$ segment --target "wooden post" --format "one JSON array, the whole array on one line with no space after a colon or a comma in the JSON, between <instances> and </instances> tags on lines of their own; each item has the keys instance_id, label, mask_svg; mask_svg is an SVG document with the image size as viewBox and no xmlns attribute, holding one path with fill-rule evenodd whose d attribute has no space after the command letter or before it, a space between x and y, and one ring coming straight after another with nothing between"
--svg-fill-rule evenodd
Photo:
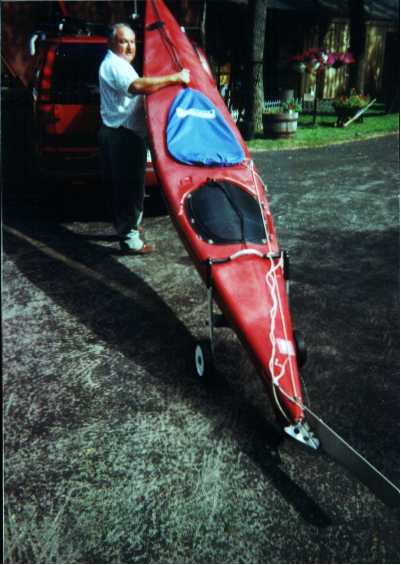
<instances>
[{"instance_id":1,"label":"wooden post","mask_svg":"<svg viewBox=\"0 0 401 565\"><path fill-rule=\"evenodd\" d=\"M316 124L317 114L318 88L318 74L316 71L315 86L315 94L314 98L313 115L313 121L312 123L314 127Z\"/></svg>"}]
</instances>

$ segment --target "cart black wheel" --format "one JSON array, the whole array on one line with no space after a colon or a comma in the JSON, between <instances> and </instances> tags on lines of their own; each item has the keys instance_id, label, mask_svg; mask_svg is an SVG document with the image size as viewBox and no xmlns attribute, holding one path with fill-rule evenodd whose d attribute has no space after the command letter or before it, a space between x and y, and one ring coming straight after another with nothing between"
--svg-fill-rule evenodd
<instances>
[{"instance_id":1,"label":"cart black wheel","mask_svg":"<svg viewBox=\"0 0 401 565\"><path fill-rule=\"evenodd\" d=\"M296 347L296 355L298 364L301 369L306 363L307 361L307 350L306 345L304 339L302 335L299 331L295 330L294 329L293 334Z\"/></svg>"},{"instance_id":2,"label":"cart black wheel","mask_svg":"<svg viewBox=\"0 0 401 565\"><path fill-rule=\"evenodd\" d=\"M203 382L209 381L212 377L214 373L214 367L213 356L211 348L210 341L206 339L196 343L194 351L194 360L195 374L198 379Z\"/></svg>"}]
</instances>

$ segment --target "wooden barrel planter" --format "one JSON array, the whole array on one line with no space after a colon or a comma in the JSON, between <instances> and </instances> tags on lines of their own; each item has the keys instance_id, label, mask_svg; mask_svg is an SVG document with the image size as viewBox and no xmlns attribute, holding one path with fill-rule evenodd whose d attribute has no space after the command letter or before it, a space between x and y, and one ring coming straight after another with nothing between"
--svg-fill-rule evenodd
<instances>
[{"instance_id":1,"label":"wooden barrel planter","mask_svg":"<svg viewBox=\"0 0 401 565\"><path fill-rule=\"evenodd\" d=\"M267 113L263 114L263 127L265 136L277 138L288 138L294 135L297 129L298 117L299 116L298 112L289 111L287 112Z\"/></svg>"}]
</instances>

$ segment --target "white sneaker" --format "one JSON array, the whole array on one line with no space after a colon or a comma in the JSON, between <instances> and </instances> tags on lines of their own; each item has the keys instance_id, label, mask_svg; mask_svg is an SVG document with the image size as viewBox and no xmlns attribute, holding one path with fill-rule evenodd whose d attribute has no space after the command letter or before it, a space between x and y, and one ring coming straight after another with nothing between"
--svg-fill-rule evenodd
<instances>
[{"instance_id":1,"label":"white sneaker","mask_svg":"<svg viewBox=\"0 0 401 565\"><path fill-rule=\"evenodd\" d=\"M138 230L131 230L125 237L125 239L120 242L120 246L121 250L127 254L134 254L145 255L151 253L154 249L151 245L147 244L141 239L140 234Z\"/></svg>"},{"instance_id":2,"label":"white sneaker","mask_svg":"<svg viewBox=\"0 0 401 565\"><path fill-rule=\"evenodd\" d=\"M130 230L130 231L121 242L121 248L125 250L139 251L144 247L144 243L140 236L139 230Z\"/></svg>"}]
</instances>

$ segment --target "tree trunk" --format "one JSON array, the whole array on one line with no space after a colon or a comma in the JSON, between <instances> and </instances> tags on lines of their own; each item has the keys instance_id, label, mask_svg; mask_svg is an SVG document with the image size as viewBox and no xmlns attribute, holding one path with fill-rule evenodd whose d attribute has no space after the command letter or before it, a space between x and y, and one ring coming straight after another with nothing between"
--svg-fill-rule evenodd
<instances>
[{"instance_id":1,"label":"tree trunk","mask_svg":"<svg viewBox=\"0 0 401 565\"><path fill-rule=\"evenodd\" d=\"M356 63L350 65L349 85L350 89L354 89L359 93L364 94L365 62L366 32L366 18L364 0L349 0L350 22L350 45L351 51L356 59Z\"/></svg>"},{"instance_id":2,"label":"tree trunk","mask_svg":"<svg viewBox=\"0 0 401 565\"><path fill-rule=\"evenodd\" d=\"M265 37L267 14L267 8L268 0L250 0L249 6L252 11L251 22L251 35L249 77L247 94L246 115L246 121L248 122L249 134L248 138L263 130L262 116L264 104L263 65Z\"/></svg>"}]
</instances>

